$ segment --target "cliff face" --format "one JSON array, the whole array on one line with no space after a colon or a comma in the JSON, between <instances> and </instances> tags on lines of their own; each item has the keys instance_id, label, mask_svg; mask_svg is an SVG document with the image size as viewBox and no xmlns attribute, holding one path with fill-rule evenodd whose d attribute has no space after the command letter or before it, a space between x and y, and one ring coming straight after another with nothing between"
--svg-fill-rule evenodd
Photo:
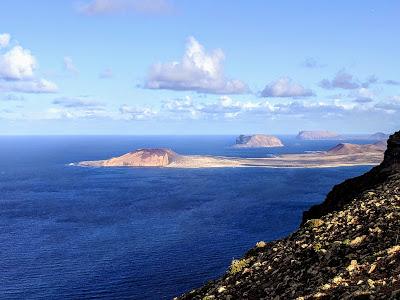
<instances>
[{"instance_id":1,"label":"cliff face","mask_svg":"<svg viewBox=\"0 0 400 300\"><path fill-rule=\"evenodd\" d=\"M308 219L317 218L330 212L341 209L345 205L354 199L358 195L371 188L383 182L393 174L398 173L400 169L400 131L390 136L387 142L387 149L385 153L383 162L378 166L374 167L372 170L361 176L349 179L340 184L335 186L328 194L326 200L321 204L311 207L309 211L304 212L302 223L305 223Z\"/></svg>"},{"instance_id":2,"label":"cliff face","mask_svg":"<svg viewBox=\"0 0 400 300\"><path fill-rule=\"evenodd\" d=\"M295 232L286 238L268 243L260 242L241 259L233 260L226 273L218 280L209 282L202 287L182 295L179 299L294 299L302 300L309 299L400 299L400 131L390 137L383 163L364 175L337 186L328 196L329 204L323 213L315 214Z\"/></svg>"},{"instance_id":3,"label":"cliff face","mask_svg":"<svg viewBox=\"0 0 400 300\"><path fill-rule=\"evenodd\" d=\"M257 135L240 135L236 140L236 142L235 147L240 148L253 148L272 147L280 147L284 146L281 140L275 136L267 135L255 134Z\"/></svg>"}]
</instances>

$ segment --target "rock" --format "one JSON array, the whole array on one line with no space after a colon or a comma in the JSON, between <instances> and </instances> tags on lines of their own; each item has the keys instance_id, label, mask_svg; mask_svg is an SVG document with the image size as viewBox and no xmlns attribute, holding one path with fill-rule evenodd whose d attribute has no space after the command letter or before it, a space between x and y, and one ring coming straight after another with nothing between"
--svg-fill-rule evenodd
<instances>
[{"instance_id":1,"label":"rock","mask_svg":"<svg viewBox=\"0 0 400 300\"><path fill-rule=\"evenodd\" d=\"M357 237L350 241L350 246L353 247L357 247L362 244L363 241L365 240L366 236L365 235Z\"/></svg>"},{"instance_id":2,"label":"rock","mask_svg":"<svg viewBox=\"0 0 400 300\"><path fill-rule=\"evenodd\" d=\"M281 140L275 136L269 135L255 134L257 135L241 135L236 139L236 143L233 147L240 148L259 148L278 147L282 147L284 146Z\"/></svg>"},{"instance_id":3,"label":"rock","mask_svg":"<svg viewBox=\"0 0 400 300\"><path fill-rule=\"evenodd\" d=\"M260 241L256 243L256 247L258 248L262 248L266 246L266 243L264 241Z\"/></svg>"},{"instance_id":4,"label":"rock","mask_svg":"<svg viewBox=\"0 0 400 300\"><path fill-rule=\"evenodd\" d=\"M349 273L350 271L350 273L358 268L358 265L357 260L352 260L349 266L346 268Z\"/></svg>"},{"instance_id":5,"label":"rock","mask_svg":"<svg viewBox=\"0 0 400 300\"><path fill-rule=\"evenodd\" d=\"M373 273L376 268L376 263L373 263L370 268L368 272L368 274L369 274Z\"/></svg>"},{"instance_id":6,"label":"rock","mask_svg":"<svg viewBox=\"0 0 400 300\"><path fill-rule=\"evenodd\" d=\"M224 286L222 286L218 288L218 293L224 293L222 292L226 291L226 287Z\"/></svg>"},{"instance_id":7,"label":"rock","mask_svg":"<svg viewBox=\"0 0 400 300\"><path fill-rule=\"evenodd\" d=\"M296 138L302 140L319 140L334 139L338 139L339 137L339 135L337 133L329 131L300 131L297 136Z\"/></svg>"}]
</instances>

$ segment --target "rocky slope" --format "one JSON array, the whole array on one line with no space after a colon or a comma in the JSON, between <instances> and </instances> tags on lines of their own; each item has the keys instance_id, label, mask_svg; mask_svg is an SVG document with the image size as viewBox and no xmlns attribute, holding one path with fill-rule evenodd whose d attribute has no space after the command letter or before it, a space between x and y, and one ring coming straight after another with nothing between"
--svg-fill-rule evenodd
<instances>
[{"instance_id":1,"label":"rocky slope","mask_svg":"<svg viewBox=\"0 0 400 300\"><path fill-rule=\"evenodd\" d=\"M390 137L383 162L366 174L347 181L335 187L318 210L311 210L304 215L304 221L301 228L286 238L268 243L260 242L241 259L234 260L223 277L208 283L202 287L182 295L179 299L299 299L400 299L400 131Z\"/></svg>"},{"instance_id":2,"label":"rocky slope","mask_svg":"<svg viewBox=\"0 0 400 300\"><path fill-rule=\"evenodd\" d=\"M334 139L338 139L339 137L339 135L337 133L329 131L300 131L297 136L296 138L302 140L319 140Z\"/></svg>"},{"instance_id":3,"label":"rocky slope","mask_svg":"<svg viewBox=\"0 0 400 300\"><path fill-rule=\"evenodd\" d=\"M271 147L280 147L284 146L281 140L275 136L269 135L255 134L257 135L241 135L236 139L236 143L233 147L240 148L259 148L266 147L264 148Z\"/></svg>"},{"instance_id":4,"label":"rocky slope","mask_svg":"<svg viewBox=\"0 0 400 300\"><path fill-rule=\"evenodd\" d=\"M81 162L78 164L82 166L115 167L125 166L136 167L164 167L168 165L178 158L178 154L173 151L169 149L159 149L139 149L135 151L125 154L121 156L112 158L107 160L93 161L87 161Z\"/></svg>"}]
</instances>

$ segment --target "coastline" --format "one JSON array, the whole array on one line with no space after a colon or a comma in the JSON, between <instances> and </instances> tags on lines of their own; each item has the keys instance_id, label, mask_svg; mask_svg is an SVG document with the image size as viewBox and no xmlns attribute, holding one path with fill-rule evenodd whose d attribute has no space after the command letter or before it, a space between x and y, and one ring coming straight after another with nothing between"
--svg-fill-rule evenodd
<instances>
[{"instance_id":1,"label":"coastline","mask_svg":"<svg viewBox=\"0 0 400 300\"><path fill-rule=\"evenodd\" d=\"M372 166L377 165L383 160L383 153L376 152L372 153L364 153L345 155L331 155L324 153L292 154L287 154L269 158L246 158L234 157L214 156L192 155L180 155L170 163L164 166L153 166L160 168L177 168L188 169L211 168L232 168L236 167L243 168L249 167L272 168L329 168L340 167L363 166ZM85 167L152 167L150 166L136 166L120 164L118 165L105 165L106 160L98 161L84 161L74 165Z\"/></svg>"}]
</instances>

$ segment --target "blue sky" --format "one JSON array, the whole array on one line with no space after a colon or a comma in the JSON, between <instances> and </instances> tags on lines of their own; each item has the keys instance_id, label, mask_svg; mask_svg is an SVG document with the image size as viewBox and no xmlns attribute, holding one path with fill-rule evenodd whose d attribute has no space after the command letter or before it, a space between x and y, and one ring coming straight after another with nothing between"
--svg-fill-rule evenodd
<instances>
[{"instance_id":1,"label":"blue sky","mask_svg":"<svg viewBox=\"0 0 400 300\"><path fill-rule=\"evenodd\" d=\"M392 132L400 127L400 59L400 20L398 16L400 5L398 1L192 1L166 0L121 0L43 1L3 0L0 4L0 134L186 134L295 133L300 130L326 129L344 133Z\"/></svg>"}]
</instances>

